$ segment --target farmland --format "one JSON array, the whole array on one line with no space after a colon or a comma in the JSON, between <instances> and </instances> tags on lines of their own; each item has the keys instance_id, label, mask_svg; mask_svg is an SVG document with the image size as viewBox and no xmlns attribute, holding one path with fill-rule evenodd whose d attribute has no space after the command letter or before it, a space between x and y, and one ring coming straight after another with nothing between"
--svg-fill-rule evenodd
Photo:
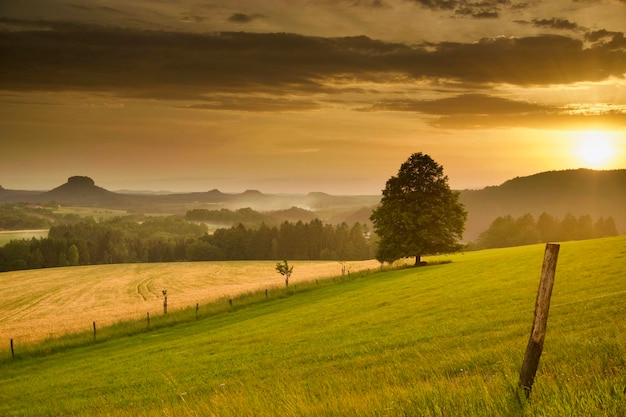
<instances>
[{"instance_id":1,"label":"farmland","mask_svg":"<svg viewBox=\"0 0 626 417\"><path fill-rule=\"evenodd\" d=\"M284 285L283 279L275 270L275 262L266 261L206 262L123 264L56 268L0 273L0 291L4 296L0 309L0 333L21 342L38 340L88 328L94 320L100 325L111 324L119 320L136 318L150 313L154 315L163 311L163 299L162 290L168 290L168 302L170 311L246 292ZM290 281L295 285L299 282L341 274L342 263L329 262L292 262L294 273ZM365 269L374 269L380 266L377 261L345 262L346 271L354 272Z\"/></svg>"},{"instance_id":2,"label":"farmland","mask_svg":"<svg viewBox=\"0 0 626 417\"><path fill-rule=\"evenodd\" d=\"M214 416L314 416L325 415L394 416L625 416L626 360L626 281L623 274L626 264L626 236L613 238L563 243L560 251L545 346L530 403L516 393L517 378L528 338L543 255L543 245L480 251L426 259L452 261L425 267L378 272L310 290L268 300L177 325L100 342L86 342L47 356L17 358L0 361L0 415ZM172 303L181 287L168 280ZM40 300L39 304L61 304L56 298ZM136 268L141 266L118 265L107 268ZM156 281L155 290L160 291L162 282ZM0 348L0 354L9 355L6 349Z\"/></svg>"}]
</instances>

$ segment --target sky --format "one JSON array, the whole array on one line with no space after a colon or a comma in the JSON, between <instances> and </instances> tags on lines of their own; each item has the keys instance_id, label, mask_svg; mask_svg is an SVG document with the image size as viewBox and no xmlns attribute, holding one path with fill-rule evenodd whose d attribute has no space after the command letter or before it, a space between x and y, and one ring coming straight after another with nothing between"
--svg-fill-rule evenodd
<instances>
[{"instance_id":1,"label":"sky","mask_svg":"<svg viewBox=\"0 0 626 417\"><path fill-rule=\"evenodd\" d=\"M579 168L626 169L626 0L186 0L0 0L0 185L7 189L48 190L66 182L69 176L85 175L109 190L223 191L235 193L253 189L268 193L378 194L412 152L425 152L443 167L453 189L474 189L500 184L511 178L547 171Z\"/></svg>"}]
</instances>

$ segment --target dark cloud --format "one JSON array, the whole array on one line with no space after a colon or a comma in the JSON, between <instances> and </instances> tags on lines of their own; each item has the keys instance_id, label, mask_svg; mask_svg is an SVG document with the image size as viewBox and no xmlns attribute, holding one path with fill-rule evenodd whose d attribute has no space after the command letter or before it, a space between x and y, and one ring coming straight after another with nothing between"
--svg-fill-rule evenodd
<instances>
[{"instance_id":1,"label":"dark cloud","mask_svg":"<svg viewBox=\"0 0 626 417\"><path fill-rule=\"evenodd\" d=\"M182 21L186 22L201 23L209 20L207 16L201 12L196 10L193 10L182 13L181 18Z\"/></svg>"},{"instance_id":2,"label":"dark cloud","mask_svg":"<svg viewBox=\"0 0 626 417\"><path fill-rule=\"evenodd\" d=\"M580 31L585 29L577 24L566 19L558 18L551 18L549 19L533 19L532 24L537 27L544 27L562 30Z\"/></svg>"},{"instance_id":3,"label":"dark cloud","mask_svg":"<svg viewBox=\"0 0 626 417\"><path fill-rule=\"evenodd\" d=\"M103 6L89 6L78 4L68 3L68 7L69 6L76 9L91 12L101 12L114 13L116 14L123 13L119 10L111 7Z\"/></svg>"},{"instance_id":4,"label":"dark cloud","mask_svg":"<svg viewBox=\"0 0 626 417\"><path fill-rule=\"evenodd\" d=\"M229 22L238 23L249 23L259 18L263 17L264 16L258 14L254 14L234 13L228 19Z\"/></svg>"},{"instance_id":5,"label":"dark cloud","mask_svg":"<svg viewBox=\"0 0 626 417\"><path fill-rule=\"evenodd\" d=\"M345 2L352 6L359 7L364 7L377 9L382 8L388 8L390 7L387 3L382 0L346 0Z\"/></svg>"},{"instance_id":6,"label":"dark cloud","mask_svg":"<svg viewBox=\"0 0 626 417\"><path fill-rule=\"evenodd\" d=\"M605 80L611 77L622 77L626 70L626 51L615 48L625 40L614 34L609 40L584 49L581 41L562 36L549 35L521 38L491 38L472 43L443 43L415 46L378 41L365 37L324 38L281 33L228 33L194 34L181 32L147 31L46 22L23 22L0 19L0 24L22 25L23 31L0 31L0 90L66 90L103 91L130 96L148 95L159 98L224 93L260 93L271 94L326 92L335 91L337 80L346 79L361 82L393 83L400 79L451 81L458 83L490 85L500 83L520 85L543 85Z\"/></svg>"},{"instance_id":7,"label":"dark cloud","mask_svg":"<svg viewBox=\"0 0 626 417\"><path fill-rule=\"evenodd\" d=\"M617 32L613 32L602 29L600 30L588 32L585 35L585 39L592 42L596 42L607 38L612 38L615 34L616 36Z\"/></svg>"},{"instance_id":8,"label":"dark cloud","mask_svg":"<svg viewBox=\"0 0 626 417\"><path fill-rule=\"evenodd\" d=\"M436 11L443 11L450 12L458 16L470 17L479 19L492 18L498 18L501 10L504 8L519 8L523 6L519 4L514 4L509 0L485 0L481 1L459 0L409 0L425 8Z\"/></svg>"},{"instance_id":9,"label":"dark cloud","mask_svg":"<svg viewBox=\"0 0 626 417\"><path fill-rule=\"evenodd\" d=\"M550 107L538 104L526 102L516 101L484 94L465 94L462 95L434 100L389 100L374 104L370 110L414 111L427 114L438 115L461 115L465 114L484 115L526 114L549 111Z\"/></svg>"},{"instance_id":10,"label":"dark cloud","mask_svg":"<svg viewBox=\"0 0 626 417\"><path fill-rule=\"evenodd\" d=\"M609 49L622 50L626 49L626 41L624 33L619 32L615 32L604 30L599 30L585 33L585 39L591 42L596 42L605 47Z\"/></svg>"},{"instance_id":11,"label":"dark cloud","mask_svg":"<svg viewBox=\"0 0 626 417\"><path fill-rule=\"evenodd\" d=\"M204 103L188 105L182 107L187 109L206 110L228 110L258 112L282 112L301 111L318 109L321 107L318 103L308 100L297 100L248 96L218 96L204 102Z\"/></svg>"},{"instance_id":12,"label":"dark cloud","mask_svg":"<svg viewBox=\"0 0 626 417\"><path fill-rule=\"evenodd\" d=\"M521 127L556 129L562 129L564 125L570 128L583 128L601 124L607 126L626 127L626 111L620 110L609 110L588 115L583 112L573 113L571 109L503 98L484 94L464 94L456 96L434 100L388 100L377 103L370 107L358 109L362 111L393 111L414 112L438 117L430 119L430 123L436 127L459 129Z\"/></svg>"}]
</instances>

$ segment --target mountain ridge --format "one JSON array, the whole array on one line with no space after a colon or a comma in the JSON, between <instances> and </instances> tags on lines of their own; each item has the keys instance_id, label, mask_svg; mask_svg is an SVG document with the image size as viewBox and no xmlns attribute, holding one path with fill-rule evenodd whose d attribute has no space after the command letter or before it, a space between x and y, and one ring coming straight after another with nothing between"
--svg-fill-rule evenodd
<instances>
[{"instance_id":1,"label":"mountain ridge","mask_svg":"<svg viewBox=\"0 0 626 417\"><path fill-rule=\"evenodd\" d=\"M559 218L569 213L577 216L588 214L595 220L601 217L613 217L620 233L626 233L626 169L612 170L581 169L577 169L543 172L527 176L512 178L499 185L476 190L459 190L460 201L465 205L468 215L464 240L469 241L475 240L482 231L486 230L495 218L508 215L519 216L529 213L537 217L544 211ZM367 210L373 210L380 201L381 195L333 195L322 192L311 192L304 194L265 194L258 190L247 190L241 193L224 193L215 188L205 192L158 194L137 193L116 193L97 186L90 177L73 176L65 183L49 191L10 190L0 187L0 204L22 202L43 204L51 201L61 204L79 206L95 206L127 210L131 212L156 212L184 214L188 210L195 208L218 209L236 209L249 207L258 211L287 210L294 207L321 212L337 221L339 212L346 219L365 219Z\"/></svg>"}]
</instances>

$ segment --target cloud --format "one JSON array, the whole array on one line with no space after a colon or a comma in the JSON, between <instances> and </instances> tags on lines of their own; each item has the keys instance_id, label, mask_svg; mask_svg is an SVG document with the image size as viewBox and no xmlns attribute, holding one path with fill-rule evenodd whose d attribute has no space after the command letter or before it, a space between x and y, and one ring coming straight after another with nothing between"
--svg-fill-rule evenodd
<instances>
[{"instance_id":1,"label":"cloud","mask_svg":"<svg viewBox=\"0 0 626 417\"><path fill-rule=\"evenodd\" d=\"M68 6L79 10L91 12L95 11L97 12L116 13L114 14L123 13L119 10L111 7L103 6L95 6L95 7L78 4L68 3Z\"/></svg>"},{"instance_id":2,"label":"cloud","mask_svg":"<svg viewBox=\"0 0 626 417\"><path fill-rule=\"evenodd\" d=\"M544 105L507 99L483 94L464 94L457 96L433 100L390 100L374 104L369 110L414 111L434 115L460 115L464 114L485 115L527 114L531 113L544 112L551 108Z\"/></svg>"},{"instance_id":3,"label":"cloud","mask_svg":"<svg viewBox=\"0 0 626 417\"><path fill-rule=\"evenodd\" d=\"M385 1L381 0L333 0L327 2L331 5L344 4L351 7L360 7L376 9L386 9L391 7Z\"/></svg>"},{"instance_id":4,"label":"cloud","mask_svg":"<svg viewBox=\"0 0 626 417\"><path fill-rule=\"evenodd\" d=\"M236 23L250 23L255 20L264 17L263 15L257 14L256 14L255 14L233 13L228 19L229 22Z\"/></svg>"},{"instance_id":5,"label":"cloud","mask_svg":"<svg viewBox=\"0 0 626 417\"><path fill-rule=\"evenodd\" d=\"M208 16L198 10L188 10L190 11L183 12L181 15L181 19L183 22L200 23L205 22L209 20Z\"/></svg>"},{"instance_id":6,"label":"cloud","mask_svg":"<svg viewBox=\"0 0 626 417\"><path fill-rule=\"evenodd\" d=\"M543 27L556 29L561 30L579 31L586 30L577 24L566 19L560 18L552 18L548 19L533 19L532 24L537 27Z\"/></svg>"},{"instance_id":7,"label":"cloud","mask_svg":"<svg viewBox=\"0 0 626 417\"><path fill-rule=\"evenodd\" d=\"M626 40L623 32L615 32L604 30L599 30L585 33L585 39L591 42L596 42L604 46L609 49L622 50L626 49Z\"/></svg>"},{"instance_id":8,"label":"cloud","mask_svg":"<svg viewBox=\"0 0 626 417\"><path fill-rule=\"evenodd\" d=\"M469 129L521 127L535 129L574 130L585 130L603 128L610 128L623 129L626 125L626 112L611 112L603 114L588 115L584 114L570 114L564 112L560 113L514 114L492 117L485 115L462 115L444 116L432 122L435 127L449 129Z\"/></svg>"},{"instance_id":9,"label":"cloud","mask_svg":"<svg viewBox=\"0 0 626 417\"><path fill-rule=\"evenodd\" d=\"M321 108L320 104L310 100L279 99L264 97L247 96L219 96L208 99L203 103L187 105L181 107L186 109L207 110L229 110L259 112L286 112L312 110Z\"/></svg>"},{"instance_id":10,"label":"cloud","mask_svg":"<svg viewBox=\"0 0 626 417\"><path fill-rule=\"evenodd\" d=\"M375 83L381 87L401 82L425 82L491 86L502 83L522 86L564 84L621 77L626 73L626 51L618 48L624 43L623 34L613 33L610 38L604 37L591 47L584 48L582 41L563 36L549 35L518 38L512 37L488 38L469 43L447 42L416 45L378 41L364 36L333 38L306 36L284 33L247 33L243 32L195 33L138 30L55 22L0 19L0 23L12 26L21 25L22 30L0 31L0 90L17 91L102 91L122 96L205 100L207 95L259 93L277 95L323 93L339 93L348 80L353 86Z\"/></svg>"},{"instance_id":11,"label":"cloud","mask_svg":"<svg viewBox=\"0 0 626 417\"><path fill-rule=\"evenodd\" d=\"M599 109L589 109L590 106L580 105L575 108L547 105L529 102L513 100L484 94L464 94L456 96L433 100L388 100L377 103L368 108L361 108L360 111L392 111L415 112L438 117L430 119L430 124L442 128L460 129L521 127L554 129L606 126L622 127L626 126L626 107L611 107Z\"/></svg>"},{"instance_id":12,"label":"cloud","mask_svg":"<svg viewBox=\"0 0 626 417\"><path fill-rule=\"evenodd\" d=\"M436 11L442 11L451 12L453 15L480 19L491 18L498 18L501 10L506 7L517 8L521 8L520 4L513 5L511 1L507 0L485 0L481 1L461 0L410 0L413 2L425 8Z\"/></svg>"}]
</instances>

